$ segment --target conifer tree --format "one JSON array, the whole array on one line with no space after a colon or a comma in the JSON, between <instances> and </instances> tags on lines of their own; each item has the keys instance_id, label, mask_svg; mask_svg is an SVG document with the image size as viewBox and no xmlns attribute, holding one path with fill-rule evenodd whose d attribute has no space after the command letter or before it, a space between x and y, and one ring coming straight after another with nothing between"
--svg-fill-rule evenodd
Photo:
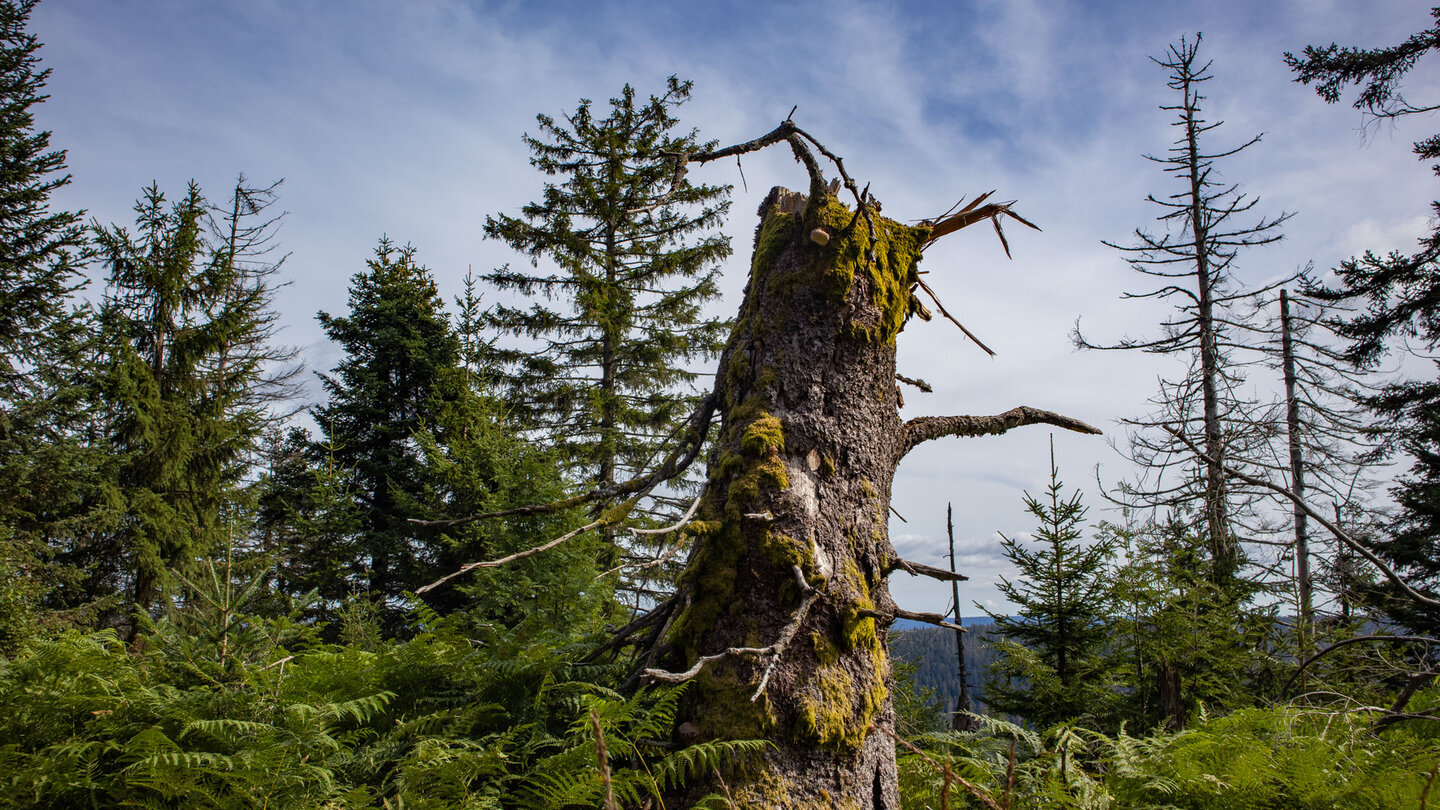
<instances>
[{"instance_id":1,"label":"conifer tree","mask_svg":"<svg viewBox=\"0 0 1440 810\"><path fill-rule=\"evenodd\" d=\"M1346 358L1361 367L1374 367L1401 341L1413 338L1429 358L1440 342L1440 228L1432 219L1432 228L1413 253L1392 252L1383 256L1370 252L1343 262L1334 272L1338 285L1308 291L1319 300L1351 302L1362 307L1356 314L1333 321L1337 332L1351 341ZM1366 404L1384 424L1391 447L1411 457L1411 470L1393 491L1400 510L1389 527L1391 537L1377 542L1375 548L1418 588L1440 591L1440 467L1440 379L1417 379L1391 383L1366 399ZM1353 106L1378 121L1395 121L1412 115L1433 114L1440 104L1411 102L1401 91L1404 77L1424 55L1440 49L1440 8L1432 8L1433 25L1395 46L1366 49L1337 46L1307 46L1301 55L1285 54L1298 82L1311 85L1326 102L1336 103L1350 85L1360 88ZM1414 629L1440 629L1440 615L1400 599L1393 604L1399 618ZM1440 161L1440 135L1431 135L1414 143L1414 152L1423 161ZM1440 203L1432 202L1432 213L1440 217ZM1431 170L1440 175L1440 163L1433 163Z\"/></svg>"},{"instance_id":2,"label":"conifer tree","mask_svg":"<svg viewBox=\"0 0 1440 810\"><path fill-rule=\"evenodd\" d=\"M539 272L526 272L504 267L483 277L500 290L536 299L529 308L498 305L490 310L490 323L499 331L539 343L497 351L512 404L555 442L585 477L602 486L621 480L646 463L696 403L689 384L698 376L687 365L716 355L726 334L726 323L703 315L702 306L717 295L718 262L730 254L728 239L716 231L728 207L728 187L694 185L677 176L673 156L700 150L693 133L677 133L673 110L688 98L692 84L670 78L665 94L642 101L628 84L602 119L587 99L562 121L537 115L541 135L524 138L533 153L532 164L549 178L541 200L524 205L519 216L500 215L486 219L486 234L526 254Z\"/></svg>"},{"instance_id":3,"label":"conifer tree","mask_svg":"<svg viewBox=\"0 0 1440 810\"><path fill-rule=\"evenodd\" d=\"M84 284L80 272L86 257L81 212L51 210L50 195L69 183L64 150L50 149L50 133L35 127L35 108L45 100L44 86L50 70L40 67L40 42L26 28L36 0L5 0L0 3L0 594L0 649L32 630L40 599L65 579L50 557L51 543L80 529L94 510L92 481L105 455L88 445L75 430L83 417L82 401L87 310L74 308L71 295Z\"/></svg>"},{"instance_id":4,"label":"conifer tree","mask_svg":"<svg viewBox=\"0 0 1440 810\"><path fill-rule=\"evenodd\" d=\"M1104 717L1113 698L1111 653L1109 565L1115 550L1113 539L1102 538L1085 545L1083 538L1086 508L1078 491L1066 498L1055 462L1052 439L1050 480L1045 501L1025 493L1025 509L1039 521L1033 536L1036 548L1003 535L1002 554L1020 571L1017 582L1002 577L998 589L1017 609L1013 617L985 610L1004 640L997 645L998 658L984 692L986 704L1000 712L1018 715L1042 727L1084 717L1092 721Z\"/></svg>"},{"instance_id":5,"label":"conifer tree","mask_svg":"<svg viewBox=\"0 0 1440 810\"><path fill-rule=\"evenodd\" d=\"M107 442L117 455L115 499L123 515L103 540L74 549L76 559L87 563L91 593L124 587L131 607L144 613L171 588L170 571L184 569L221 548L225 514L276 403L291 395L291 350L273 345L275 315L270 306L276 289L269 277L279 265L261 259L274 219L251 225L269 203L274 189L249 189L241 178L219 222L194 182L173 206L153 184L138 203L135 235L121 227L95 228L95 241L109 274L102 318L105 366L98 395L104 404Z\"/></svg>"},{"instance_id":6,"label":"conifer tree","mask_svg":"<svg viewBox=\"0 0 1440 810\"><path fill-rule=\"evenodd\" d=\"M565 513L480 522L454 520L461 516L557 498L562 492L554 460L520 438L467 360L476 358L474 334L459 335L452 329L432 274L415 261L415 250L382 239L366 269L353 278L348 316L319 315L324 331L345 350L343 359L322 379L329 401L313 411L323 436L305 452L293 436L277 465L263 502L270 508L265 525L284 527L289 513L323 525L326 549L315 549L303 533L283 556L289 561L282 569L292 593L316 588L328 608L349 595L366 595L375 602L390 630L397 629L402 610L400 598L469 561L500 556L564 532L573 516ZM425 596L432 607L446 613L463 607L507 626L547 611L551 621L570 608L569 620L582 627L588 614L582 607L605 593L590 585L596 575L593 544L584 541L551 557L476 576L467 590L437 589ZM462 300L462 322L475 311Z\"/></svg>"},{"instance_id":7,"label":"conifer tree","mask_svg":"<svg viewBox=\"0 0 1440 810\"><path fill-rule=\"evenodd\" d=\"M443 311L443 304L430 271L416 262L413 247L400 248L382 238L366 268L352 279L347 317L320 313L318 317L328 337L342 348L344 356L331 372L320 376L329 401L313 411L335 464L351 477L359 524L349 563L354 567L349 576L354 588L384 602L425 583L435 556L432 533L408 522L408 518L430 517L416 513L423 498L423 459L414 437L430 424L442 403L459 397L458 344Z\"/></svg>"},{"instance_id":8,"label":"conifer tree","mask_svg":"<svg viewBox=\"0 0 1440 810\"><path fill-rule=\"evenodd\" d=\"M1204 520L1192 513L1176 512L1142 525L1102 525L1102 537L1123 551L1124 563L1113 572L1112 639L1117 656L1124 659L1120 715L1145 727L1163 725L1176 729L1185 727L1199 708L1206 706L1219 710L1247 707L1274 693L1276 669L1277 619L1274 607L1255 607L1235 599L1233 591L1217 585L1209 575L1211 547L1203 536Z\"/></svg>"}]
</instances>

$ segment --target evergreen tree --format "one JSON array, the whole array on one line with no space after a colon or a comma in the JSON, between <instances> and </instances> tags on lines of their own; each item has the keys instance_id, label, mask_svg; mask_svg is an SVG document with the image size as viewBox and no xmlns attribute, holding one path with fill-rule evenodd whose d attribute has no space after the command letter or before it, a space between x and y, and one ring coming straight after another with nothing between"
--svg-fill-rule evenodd
<instances>
[{"instance_id":1,"label":"evergreen tree","mask_svg":"<svg viewBox=\"0 0 1440 810\"><path fill-rule=\"evenodd\" d=\"M1006 639L997 645L998 658L984 689L985 702L994 710L1023 717L1041 727L1085 717L1090 723L1105 718L1113 698L1111 649L1109 564L1115 549L1109 538L1083 543L1083 526L1086 510L1078 491L1066 499L1055 462L1052 441L1050 481L1045 502L1026 493L1024 500L1028 512L1040 522L1034 534L1035 549L1003 535L1002 553L1019 571L1018 582L1002 577L998 589L1017 608L1015 617L989 612L996 632Z\"/></svg>"},{"instance_id":2,"label":"evergreen tree","mask_svg":"<svg viewBox=\"0 0 1440 810\"><path fill-rule=\"evenodd\" d=\"M537 269L544 259L550 273L528 273L504 267L483 277L500 290L542 300L524 308L497 305L490 310L490 323L499 331L538 343L497 351L511 401L535 428L543 430L584 475L602 486L629 476L647 462L695 403L688 389L697 376L686 365L715 355L726 334L725 322L702 316L701 307L717 295L718 262L730 254L728 239L715 231L728 208L728 187L693 185L677 174L672 155L700 150L693 133L676 135L672 111L688 98L692 84L671 78L665 95L640 102L629 85L610 104L609 116L598 120L588 99L562 121L538 115L541 137L525 137L535 168L559 181L546 184L542 200L525 205L518 216L488 217L485 232L527 255Z\"/></svg>"},{"instance_id":3,"label":"evergreen tree","mask_svg":"<svg viewBox=\"0 0 1440 810\"><path fill-rule=\"evenodd\" d=\"M351 280L349 316L339 317L321 312L318 317L328 337L342 348L345 354L330 374L320 375L329 401L313 412L335 465L349 476L359 523L347 577L352 587L383 603L391 603L404 593L426 583L438 558L433 531L409 523L407 519L432 517L419 509L424 500L423 456L415 437L429 425L444 402L459 398L458 344L443 311L443 304L430 271L415 262L413 247L400 248L383 238L363 271Z\"/></svg>"},{"instance_id":4,"label":"evergreen tree","mask_svg":"<svg viewBox=\"0 0 1440 810\"><path fill-rule=\"evenodd\" d=\"M1183 729L1202 706L1221 711L1249 706L1276 692L1278 667L1271 652L1276 646L1277 615L1272 608L1254 608L1232 591L1218 586L1209 575L1213 546L1204 539L1205 520L1179 512L1141 526L1102 526L1103 537L1122 551L1125 562L1114 572L1112 638L1116 655L1124 660L1120 716L1146 727L1161 725Z\"/></svg>"},{"instance_id":5,"label":"evergreen tree","mask_svg":"<svg viewBox=\"0 0 1440 810\"><path fill-rule=\"evenodd\" d=\"M33 631L46 594L67 581L63 567L53 564L50 545L83 528L94 506L92 485L105 456L88 445L77 431L85 416L82 400L87 310L73 308L72 294L84 284L79 272L85 259L85 241L80 212L51 210L50 195L68 183L64 150L50 149L50 132L35 129L35 107L46 99L43 90L49 71L40 67L40 43L26 28L36 0L0 1L0 594L0 653L11 649L13 642Z\"/></svg>"},{"instance_id":6,"label":"evergreen tree","mask_svg":"<svg viewBox=\"0 0 1440 810\"><path fill-rule=\"evenodd\" d=\"M240 179L225 227L216 222L199 188L193 182L182 199L171 206L153 184L138 204L135 236L119 226L95 229L95 240L110 275L102 315L105 367L99 396L104 404L107 441L117 454L116 501L124 516L102 541L75 549L77 559L87 562L91 594L123 587L133 608L144 613L172 588L169 571L182 570L222 547L227 509L271 413L268 406L289 395L293 370L269 368L292 357L291 351L270 346L275 316L270 307L275 288L268 278L275 264L250 265L273 220L249 230L250 218L260 214L271 190L248 190Z\"/></svg>"},{"instance_id":7,"label":"evergreen tree","mask_svg":"<svg viewBox=\"0 0 1440 810\"><path fill-rule=\"evenodd\" d=\"M1392 252L1383 256L1370 252L1346 261L1334 270L1337 286L1310 290L1318 299L1351 302L1363 306L1363 310L1334 322L1337 332L1352 341L1346 357L1359 366L1375 367L1398 340L1413 339L1430 356L1440 343L1440 224L1435 224L1414 253ZM1440 592L1440 450L1440 379L1393 382L1365 400L1367 405L1381 419L1392 447L1412 457L1411 469L1393 491L1400 512L1389 527L1391 538L1376 542L1376 549L1416 586L1432 593ZM1353 106L1380 121L1436 112L1440 105L1412 103L1400 92L1404 76L1428 53L1440 49L1440 7L1430 10L1434 25L1395 46L1367 49L1331 45L1324 47L1307 46L1301 56L1285 54L1298 82L1312 84L1325 102L1336 103L1351 84L1360 88ZM1440 630L1440 615L1399 599L1392 604L1398 618L1415 629ZM1423 161L1440 161L1440 135L1432 135L1415 143L1414 153ZM1432 212L1440 217L1440 203L1432 202ZM1440 163L1434 163L1431 170L1440 175Z\"/></svg>"},{"instance_id":8,"label":"evergreen tree","mask_svg":"<svg viewBox=\"0 0 1440 810\"><path fill-rule=\"evenodd\" d=\"M281 447L267 484L263 525L283 530L295 543L283 552L282 577L290 593L317 589L327 611L351 594L367 595L379 608L387 630L398 629L403 613L400 597L469 562L502 556L564 533L575 516L566 512L427 526L413 520L437 522L558 498L562 482L553 459L519 437L466 359L474 358L474 338L453 331L430 271L415 262L414 250L382 240L365 270L352 280L349 316L320 315L321 325L346 354L330 374L321 376L329 401L314 411L323 439L305 449L305 438L295 433ZM431 606L445 613L466 607L480 620L512 626L526 619L569 622L584 629L605 589L591 586L596 574L593 544L581 539L546 557L473 573L467 585L430 591L426 597ZM295 519L319 533L284 528Z\"/></svg>"},{"instance_id":9,"label":"evergreen tree","mask_svg":"<svg viewBox=\"0 0 1440 810\"><path fill-rule=\"evenodd\" d=\"M336 610L357 586L354 562L360 554L355 548L359 519L350 476L336 461L333 447L317 443L305 429L293 427L268 433L263 451L263 470L257 482L257 506L253 551L273 566L273 590L295 598L313 594L312 613L317 620L325 622L336 620Z\"/></svg>"}]
</instances>

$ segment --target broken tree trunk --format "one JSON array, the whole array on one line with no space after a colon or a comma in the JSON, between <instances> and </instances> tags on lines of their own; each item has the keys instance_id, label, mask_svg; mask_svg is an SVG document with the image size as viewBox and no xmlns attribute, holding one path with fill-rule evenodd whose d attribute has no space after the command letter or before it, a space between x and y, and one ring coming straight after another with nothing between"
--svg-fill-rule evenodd
<instances>
[{"instance_id":1,"label":"broken tree trunk","mask_svg":"<svg viewBox=\"0 0 1440 810\"><path fill-rule=\"evenodd\" d=\"M710 456L706 489L695 518L685 527L693 545L668 626L651 655L650 680L690 683L681 717L680 740L767 739L774 743L760 761L726 782L735 807L898 808L892 701L886 632L897 612L885 577L908 564L898 559L887 535L893 473L908 450L931 438L1001 433L1016 426L1041 422L1087 432L1099 431L1057 414L1023 407L995 416L931 417L902 422L897 413L895 342L910 313L927 313L915 298L920 254L932 231L883 218L857 193L858 213L832 195L792 124L787 124L749 147L788 140L812 176L808 195L774 188L760 209L751 273L734 331L722 355L714 397L723 418ZM693 162L736 154L725 149Z\"/></svg>"}]
</instances>

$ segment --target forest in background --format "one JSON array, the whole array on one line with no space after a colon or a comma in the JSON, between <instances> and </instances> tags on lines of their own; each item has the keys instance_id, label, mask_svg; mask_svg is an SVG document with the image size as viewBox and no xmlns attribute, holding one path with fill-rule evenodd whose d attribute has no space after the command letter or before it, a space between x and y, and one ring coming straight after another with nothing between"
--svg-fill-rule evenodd
<instances>
[{"instance_id":1,"label":"forest in background","mask_svg":"<svg viewBox=\"0 0 1440 810\"><path fill-rule=\"evenodd\" d=\"M775 741L694 735L683 721L696 684L651 677L671 625L653 617L688 581L689 544L717 529L691 521L705 483L693 473L654 486L652 470L675 467L675 436L715 437L690 415L732 323L701 316L731 245L721 234L729 188L692 183L675 158L714 149L676 118L692 87L676 78L653 97L626 86L614 100L539 119L527 142L546 184L541 199L485 222L486 235L515 249L517 260L442 292L412 246L383 239L349 282L349 312L318 315L340 358L321 373L324 401L297 403L298 354L278 339L273 303L286 281L277 184L240 179L228 190L141 188L132 223L100 223L48 203L66 181L65 156L33 122L47 79L26 0L0 1L0 661L0 805L23 807L731 807ZM951 713L955 635L947 626L892 634L899 793L905 807L1425 807L1440 768L1437 675L1437 382L1368 373L1402 344L1423 354L1440 342L1440 238L1431 233L1414 253L1364 254L1325 274L1243 290L1227 272L1243 251L1279 237L1285 218L1212 173L1212 166L1256 141L1234 140L1202 115L1206 64L1195 37L1157 58L1175 92L1176 142L1155 160L1175 183L1154 194L1160 219L1115 248L1152 284L1126 295L1178 302L1156 337L1109 342L1076 326L1081 349L1162 352L1191 358L1189 375L1161 382L1148 413L1125 420L1137 476L1106 495L1125 506L1120 519L1094 523L1053 459L1048 489L1023 496L1037 529L1003 543L1020 576L1001 585L1016 609L967 636L966 667L987 712ZM1358 86L1357 108L1384 119L1435 111L1399 94L1401 76L1440 42L1440 26L1388 49L1313 48L1289 59L1297 77L1333 103ZM984 198L926 227L940 229L1021 217ZM1281 379L1285 397L1257 402L1241 381L1267 373ZM901 320L951 316L915 289ZM842 750L850 734L819 719L814 747ZM509 290L529 304L482 306L486 290ZM1434 136L1415 145L1422 161L1440 159ZM950 615L908 614L929 625L956 621ZM761 459L774 438L754 434Z\"/></svg>"}]
</instances>

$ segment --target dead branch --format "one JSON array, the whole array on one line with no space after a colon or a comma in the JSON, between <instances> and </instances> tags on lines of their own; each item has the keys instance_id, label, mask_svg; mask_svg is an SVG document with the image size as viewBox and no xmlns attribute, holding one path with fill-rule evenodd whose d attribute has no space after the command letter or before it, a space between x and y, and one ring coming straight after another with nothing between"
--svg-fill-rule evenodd
<instances>
[{"instance_id":1,"label":"dead branch","mask_svg":"<svg viewBox=\"0 0 1440 810\"><path fill-rule=\"evenodd\" d=\"M775 664L795 636L814 602L822 593L807 583L799 566L792 566L792 570L806 596L775 642L766 647L732 647L715 654L699 657L688 670L678 673L657 669L648 668L643 671L644 677L669 683L680 683L695 677L706 665L731 656L754 655L769 658L760 682L750 701L755 701L763 693Z\"/></svg>"},{"instance_id":2,"label":"dead branch","mask_svg":"<svg viewBox=\"0 0 1440 810\"><path fill-rule=\"evenodd\" d=\"M1440 601L1426 596L1415 590L1375 554L1289 490L1262 479L1247 474L1221 463L1220 468L1224 473L1254 486L1258 486L1273 491L1291 501L1305 512L1308 517L1321 525L1344 544L1364 557L1402 590L1412 600L1427 606L1440 608ZM1174 428L1165 424L1164 429L1190 449L1198 458L1209 463L1215 463L1190 440Z\"/></svg>"},{"instance_id":3,"label":"dead branch","mask_svg":"<svg viewBox=\"0 0 1440 810\"><path fill-rule=\"evenodd\" d=\"M918 417L907 422L904 429L904 446L900 455L905 455L923 442L951 436L965 437L1002 434L1018 427L1035 424L1047 424L1085 434L1100 435L1101 431L1079 420L1063 415L1026 406L1019 406L1003 413L989 416L978 416Z\"/></svg>"},{"instance_id":4,"label":"dead branch","mask_svg":"<svg viewBox=\"0 0 1440 810\"><path fill-rule=\"evenodd\" d=\"M790 144L797 160L805 166L810 178L809 200L811 205L819 205L831 191L812 152L810 145L834 165L844 187L850 191L856 203L855 218L848 227L852 227L857 220L863 219L866 223L873 251L876 233L871 211L879 209L879 204L869 196L868 186L863 191L846 170L842 159L788 118L772 131L753 140L712 151L697 153L671 153L677 162L690 162L702 164L728 157L751 153L784 141ZM679 179L683 179L683 173L677 172L673 175L677 181L662 199L667 199L674 194Z\"/></svg>"},{"instance_id":5,"label":"dead branch","mask_svg":"<svg viewBox=\"0 0 1440 810\"><path fill-rule=\"evenodd\" d=\"M632 528L628 530L633 535L656 535L665 534L677 531L689 523L698 509L705 493L703 489L679 521L669 526L655 529Z\"/></svg>"},{"instance_id":6,"label":"dead branch","mask_svg":"<svg viewBox=\"0 0 1440 810\"><path fill-rule=\"evenodd\" d=\"M416 589L415 594L423 594L453 579L476 569L496 567L552 549L580 535L592 530L617 523L624 519L638 501L639 495L626 503L618 512L614 510L587 524L545 543L493 560L468 563L457 570L431 583Z\"/></svg>"},{"instance_id":7,"label":"dead branch","mask_svg":"<svg viewBox=\"0 0 1440 810\"><path fill-rule=\"evenodd\" d=\"M926 393L933 393L933 389L931 385L922 379L906 377L897 373L895 376L896 380L908 384L917 388Z\"/></svg>"},{"instance_id":8,"label":"dead branch","mask_svg":"<svg viewBox=\"0 0 1440 810\"><path fill-rule=\"evenodd\" d=\"M968 577L953 571L902 559L897 557L885 573L887 575L897 570L901 570L913 576L924 576L943 581L967 581Z\"/></svg>"},{"instance_id":9,"label":"dead branch","mask_svg":"<svg viewBox=\"0 0 1440 810\"><path fill-rule=\"evenodd\" d=\"M956 214L922 222L931 227L931 234L924 244L926 246L949 234L984 220L990 220L1000 240L1007 257L1011 258L1010 250L1002 226L1002 218L1007 216L1037 231L1041 230L1038 226L1014 212L1011 208L1015 201L979 205L992 194L993 190L979 196Z\"/></svg>"},{"instance_id":10,"label":"dead branch","mask_svg":"<svg viewBox=\"0 0 1440 810\"><path fill-rule=\"evenodd\" d=\"M624 563L594 577L598 580L626 569L633 568L639 571L645 571L664 565L684 544L686 538L682 537L667 547L657 556L643 562L636 560ZM629 528L632 536L665 534L677 531L689 523L693 518L704 496L703 489L681 519L670 526L654 529Z\"/></svg>"},{"instance_id":11,"label":"dead branch","mask_svg":"<svg viewBox=\"0 0 1440 810\"><path fill-rule=\"evenodd\" d=\"M917 284L921 290L925 292L935 304L942 315L954 324L972 341L989 355L993 357L997 354L987 346L976 336L947 311L936 294L924 281L917 278Z\"/></svg>"},{"instance_id":12,"label":"dead branch","mask_svg":"<svg viewBox=\"0 0 1440 810\"><path fill-rule=\"evenodd\" d=\"M1440 640L1419 636L1402 636L1373 634L1369 635L1357 636L1339 641L1312 655L1303 661L1282 688L1281 693L1286 693L1296 680L1311 664L1335 650L1353 644L1371 642L1410 643L1423 643L1433 645L1440 645Z\"/></svg>"},{"instance_id":13,"label":"dead branch","mask_svg":"<svg viewBox=\"0 0 1440 810\"><path fill-rule=\"evenodd\" d=\"M910 611L897 607L890 613L869 609L858 610L859 615L881 620L892 621L896 619L904 619L916 621L963 632L968 633L968 630L957 624L947 621L943 615L932 613Z\"/></svg>"},{"instance_id":14,"label":"dead branch","mask_svg":"<svg viewBox=\"0 0 1440 810\"><path fill-rule=\"evenodd\" d=\"M1405 713L1392 713L1384 715L1376 720L1373 727L1377 732L1390 725L1409 720L1427 719L1432 720L1440 719L1436 717L1440 714L1440 706L1421 711Z\"/></svg>"},{"instance_id":15,"label":"dead branch","mask_svg":"<svg viewBox=\"0 0 1440 810\"><path fill-rule=\"evenodd\" d=\"M679 597L676 593L651 610L636 617L623 627L614 631L610 639L604 644L589 653L582 659L580 663L591 663L607 652L618 648L631 636L647 627L658 623L669 616L679 604Z\"/></svg>"}]
</instances>

